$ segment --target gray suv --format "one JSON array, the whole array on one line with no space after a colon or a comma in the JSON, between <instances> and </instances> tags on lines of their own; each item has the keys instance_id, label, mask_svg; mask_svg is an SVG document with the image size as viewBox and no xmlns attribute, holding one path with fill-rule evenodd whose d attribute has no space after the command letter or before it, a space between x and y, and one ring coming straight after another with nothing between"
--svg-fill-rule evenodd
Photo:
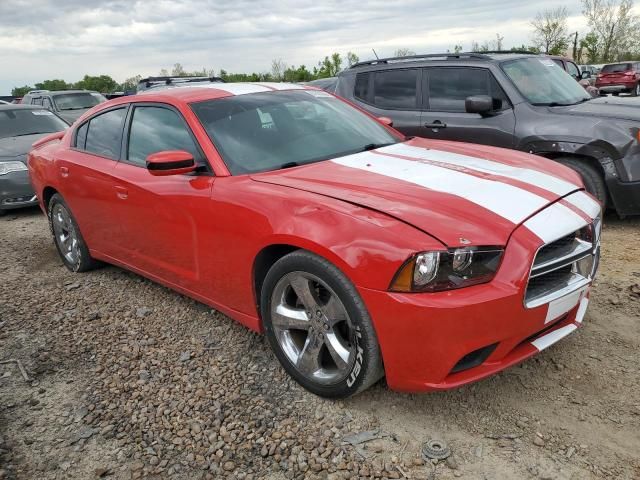
<instances>
[{"instance_id":1,"label":"gray suv","mask_svg":"<svg viewBox=\"0 0 640 480\"><path fill-rule=\"evenodd\" d=\"M83 90L63 90L59 91L39 90L32 90L23 97L22 104L38 105L55 113L68 122L72 123L84 113L94 106L107 100L103 95L95 91Z\"/></svg>"},{"instance_id":2,"label":"gray suv","mask_svg":"<svg viewBox=\"0 0 640 480\"><path fill-rule=\"evenodd\" d=\"M445 140L463 141L515 149L544 156L564 164L580 174L588 190L604 204L616 210L620 216L640 214L640 110L633 106L593 103L590 95L549 57L522 53L491 52L486 54L472 53L430 55L381 59L358 63L339 74L336 93L377 116L391 118L394 127L406 135Z\"/></svg>"}]
</instances>

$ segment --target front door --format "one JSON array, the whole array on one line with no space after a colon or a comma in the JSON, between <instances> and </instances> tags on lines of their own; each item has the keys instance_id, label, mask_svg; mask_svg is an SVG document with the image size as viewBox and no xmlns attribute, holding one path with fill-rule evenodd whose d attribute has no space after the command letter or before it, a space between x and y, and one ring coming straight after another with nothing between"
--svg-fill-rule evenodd
<instances>
[{"instance_id":1,"label":"front door","mask_svg":"<svg viewBox=\"0 0 640 480\"><path fill-rule=\"evenodd\" d=\"M424 108L421 119L422 126L419 136L436 139L462 141L508 148L513 148L515 144L515 116L510 103L490 71L483 68L459 67L433 67L425 69L423 76L423 88ZM497 108L489 115L482 115L475 113L467 113L465 109L465 98L475 95L487 95L493 98Z\"/></svg>"},{"instance_id":2,"label":"front door","mask_svg":"<svg viewBox=\"0 0 640 480\"><path fill-rule=\"evenodd\" d=\"M211 194L214 178L191 131L179 112L171 107L151 104L133 105L128 119L122 159L115 168L113 194L117 197L116 208L118 212L120 235L117 241L118 259L133 267L178 286L197 292L203 290L199 287L201 274L198 261L200 250L208 247L199 236L199 232L210 232L210 222ZM199 167L196 173L165 176L154 176L146 169L146 159L149 154L168 150L182 150L191 152Z\"/></svg>"}]
</instances>

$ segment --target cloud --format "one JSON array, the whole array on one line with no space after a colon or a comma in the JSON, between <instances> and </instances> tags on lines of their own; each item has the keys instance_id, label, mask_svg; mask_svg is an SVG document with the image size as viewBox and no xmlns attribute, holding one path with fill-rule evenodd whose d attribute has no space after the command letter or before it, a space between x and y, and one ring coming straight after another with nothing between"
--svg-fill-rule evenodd
<instances>
[{"instance_id":1,"label":"cloud","mask_svg":"<svg viewBox=\"0 0 640 480\"><path fill-rule=\"evenodd\" d=\"M507 46L530 43L529 23L538 11L560 5L557 0L545 0L529 3L516 0L490 0L471 2L460 0L451 0L445 4L429 0L314 1L308 0L239 0L231 2L220 0L1 0L0 5L0 61L4 68L0 84L0 92L6 93L15 85L31 84L47 78L62 78L68 81L78 80L85 74L108 74L120 81L136 74L149 75L180 61L186 69L213 68L239 72L268 71L273 58L281 58L289 64L313 66L324 56L334 51L345 53L351 49L363 59L372 56L372 47L381 55L391 55L396 48L409 48L418 52L439 52L460 44L467 50L473 41L493 40L497 32L503 35ZM571 29L584 29L579 0L569 3Z\"/></svg>"}]
</instances>

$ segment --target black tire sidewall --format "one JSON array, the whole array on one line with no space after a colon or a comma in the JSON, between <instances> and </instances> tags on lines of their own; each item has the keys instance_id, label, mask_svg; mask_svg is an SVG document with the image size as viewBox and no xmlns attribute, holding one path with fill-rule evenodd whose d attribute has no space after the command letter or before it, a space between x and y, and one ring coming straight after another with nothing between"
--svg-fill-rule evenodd
<instances>
[{"instance_id":1,"label":"black tire sidewall","mask_svg":"<svg viewBox=\"0 0 640 480\"><path fill-rule=\"evenodd\" d=\"M560 158L556 160L578 173L584 182L586 190L600 201L605 208L607 204L607 189L604 180L598 171L592 166L582 160L568 157L569 158Z\"/></svg>"},{"instance_id":2,"label":"black tire sidewall","mask_svg":"<svg viewBox=\"0 0 640 480\"><path fill-rule=\"evenodd\" d=\"M302 386L316 395L328 398L345 398L364 390L382 376L381 356L376 335L368 313L355 287L339 269L321 257L306 251L296 251L284 257L274 264L267 274L261 292L261 312L266 336L276 356L285 370ZM357 329L356 348L356 360L347 378L333 385L321 385L309 380L297 370L281 349L272 326L270 317L272 293L278 281L285 275L295 271L300 271L312 274L323 280L338 296L343 303L353 325Z\"/></svg>"},{"instance_id":3,"label":"black tire sidewall","mask_svg":"<svg viewBox=\"0 0 640 480\"><path fill-rule=\"evenodd\" d=\"M60 194L54 194L50 199L47 210L47 216L55 247L65 267L75 273L84 271L90 269L93 265L93 261L90 256L89 251L73 214L69 207ZM62 205L67 211L74 227L79 245L79 253L78 258L75 263L69 262L61 250L59 245L55 237L52 214L54 207L58 204Z\"/></svg>"}]
</instances>

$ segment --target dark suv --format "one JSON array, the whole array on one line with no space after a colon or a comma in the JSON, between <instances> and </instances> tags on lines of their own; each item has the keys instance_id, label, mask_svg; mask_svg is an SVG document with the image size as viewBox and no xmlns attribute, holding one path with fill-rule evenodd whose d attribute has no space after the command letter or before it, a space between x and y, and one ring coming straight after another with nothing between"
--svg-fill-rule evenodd
<instances>
[{"instance_id":1,"label":"dark suv","mask_svg":"<svg viewBox=\"0 0 640 480\"><path fill-rule=\"evenodd\" d=\"M382 59L359 63L340 73L336 93L379 117L389 117L396 128L405 134L436 139L464 141L515 149L537 154L560 162L577 171L582 177L588 190L604 204L614 208L620 216L640 214L640 110L622 105L591 103L591 96L550 58L538 55L503 52L486 54L470 53L430 55Z\"/></svg>"}]
</instances>

